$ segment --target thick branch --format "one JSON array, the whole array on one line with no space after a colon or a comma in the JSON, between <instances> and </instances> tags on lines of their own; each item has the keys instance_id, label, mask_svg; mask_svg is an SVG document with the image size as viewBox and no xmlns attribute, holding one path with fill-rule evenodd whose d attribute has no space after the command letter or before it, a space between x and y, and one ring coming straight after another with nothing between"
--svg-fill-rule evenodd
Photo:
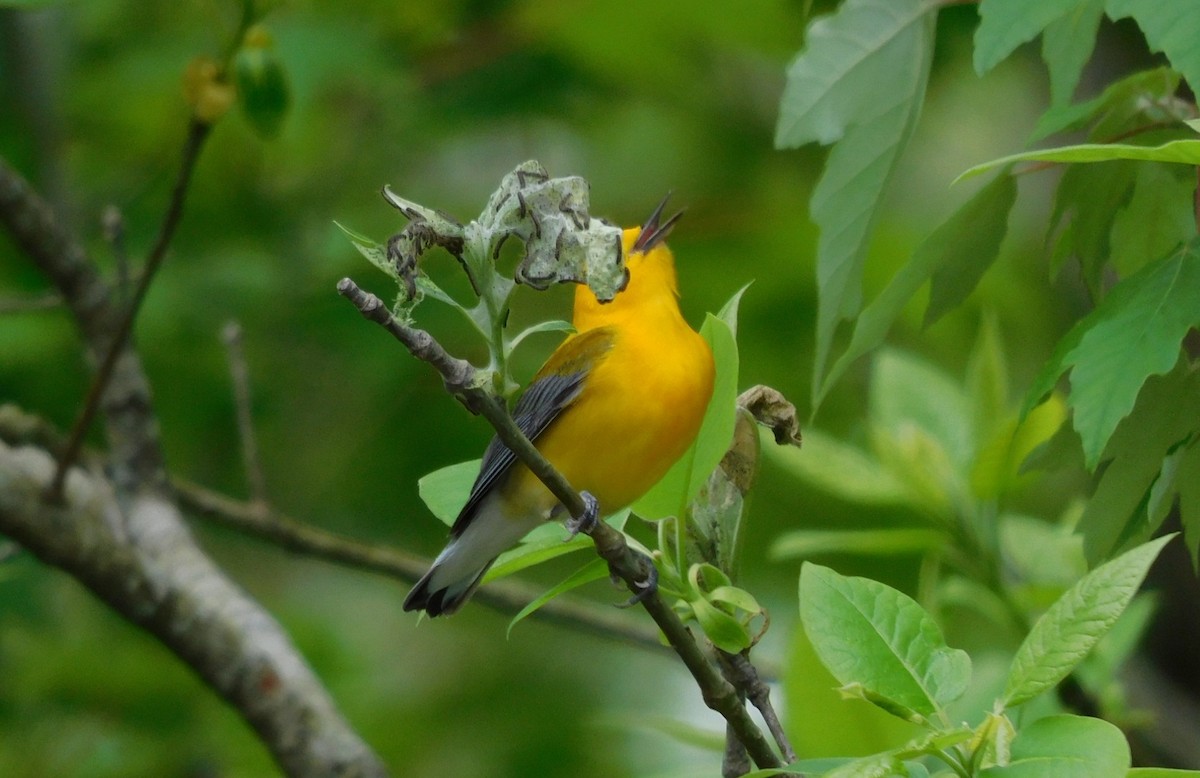
<instances>
[{"instance_id":1,"label":"thick branch","mask_svg":"<svg viewBox=\"0 0 1200 778\"><path fill-rule=\"evenodd\" d=\"M11 447L0 441L0 530L44 561L68 572L130 621L147 630L177 654L249 721L289 776L385 776L385 767L341 717L328 695L274 619L242 591L232 584L191 540L173 503L146 491L120 505L109 482L73 467L60 504L47 503L42 496L55 471L55 462L45 451L29 446Z\"/></svg>"},{"instance_id":2,"label":"thick branch","mask_svg":"<svg viewBox=\"0 0 1200 778\"><path fill-rule=\"evenodd\" d=\"M694 677L708 706L722 715L735 731L757 765L763 768L780 766L780 760L749 715L736 690L707 658L685 625L655 590L643 589L652 571L645 568L653 563L628 546L622 533L602 522L595 522L593 528L584 530L592 537L598 554L608 562L612 571L626 582ZM360 289L352 280L345 278L338 285L338 292L354 303L365 317L380 324L417 356L439 370L449 388L470 408L478 411L491 423L500 439L547 487L576 520L582 518L587 510L584 500L549 463L518 428L501 403L492 395L479 387L475 370L467 363L451 356L426 332L405 326L392 316L379 298Z\"/></svg>"}]
</instances>

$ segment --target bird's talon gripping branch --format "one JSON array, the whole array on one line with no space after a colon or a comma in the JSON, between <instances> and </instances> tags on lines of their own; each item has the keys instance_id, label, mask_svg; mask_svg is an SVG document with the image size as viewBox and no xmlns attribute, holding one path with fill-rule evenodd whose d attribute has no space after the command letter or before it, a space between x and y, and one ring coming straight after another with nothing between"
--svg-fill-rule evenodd
<instances>
[{"instance_id":1,"label":"bird's talon gripping branch","mask_svg":"<svg viewBox=\"0 0 1200 778\"><path fill-rule=\"evenodd\" d=\"M624 603L618 603L616 607L627 608L637 605L657 592L659 575L657 568L652 559L644 556L643 560L647 568L646 579L630 583L630 587L637 591Z\"/></svg>"},{"instance_id":2,"label":"bird's talon gripping branch","mask_svg":"<svg viewBox=\"0 0 1200 778\"><path fill-rule=\"evenodd\" d=\"M580 495L585 505L585 511L578 517L571 516L564 521L564 525L568 532L567 542L573 539L580 533L590 534L595 527L599 518L599 503L593 495L586 491L582 491Z\"/></svg>"}]
</instances>

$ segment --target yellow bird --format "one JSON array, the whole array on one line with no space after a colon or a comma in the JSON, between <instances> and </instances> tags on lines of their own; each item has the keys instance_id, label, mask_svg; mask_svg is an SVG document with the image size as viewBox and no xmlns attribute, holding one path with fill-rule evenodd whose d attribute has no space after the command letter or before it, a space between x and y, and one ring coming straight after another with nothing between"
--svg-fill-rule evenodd
<instances>
[{"instance_id":1,"label":"yellow bird","mask_svg":"<svg viewBox=\"0 0 1200 778\"><path fill-rule=\"evenodd\" d=\"M565 339L535 376L515 407L513 420L575 488L595 496L602 516L631 504L651 488L694 441L713 391L714 363L708 344L687 324L680 313L674 258L664 240L681 214L660 222L665 199L642 228L624 229L622 245L629 277L625 288L610 302L601 304L586 285L576 288L573 316L574 334ZM469 598L496 557L537 526L563 511L556 497L495 437L485 451L480 470L467 502L452 527L450 541L406 598L403 610L424 610L431 616L454 613Z\"/></svg>"}]
</instances>

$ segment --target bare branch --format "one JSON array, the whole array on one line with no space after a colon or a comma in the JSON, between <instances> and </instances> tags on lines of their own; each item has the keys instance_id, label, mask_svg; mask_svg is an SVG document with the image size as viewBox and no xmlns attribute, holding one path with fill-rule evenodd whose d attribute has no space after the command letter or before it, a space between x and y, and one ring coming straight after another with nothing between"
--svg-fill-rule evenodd
<instances>
[{"instance_id":1,"label":"bare branch","mask_svg":"<svg viewBox=\"0 0 1200 778\"><path fill-rule=\"evenodd\" d=\"M709 708L721 714L736 732L758 766L764 768L780 766L779 758L749 715L736 690L707 658L685 625L654 589L644 588L652 573L653 562L629 547L623 534L600 520L583 530L592 538L598 554L609 564L611 570L626 582L694 677ZM381 325L415 355L439 370L447 386L467 407L480 413L491 423L501 441L539 478L577 521L586 515L587 506L583 498L540 453L519 429L503 405L491 394L480 387L475 369L465 362L449 355L428 332L403 325L393 317L379 298L362 290L348 277L338 283L338 292L354 303L365 317Z\"/></svg>"},{"instance_id":2,"label":"bare branch","mask_svg":"<svg viewBox=\"0 0 1200 778\"><path fill-rule=\"evenodd\" d=\"M55 461L43 450L30 446L11 447L0 441L0 530L44 561L70 573L123 616L151 633L190 665L210 685L246 717L288 776L353 776L380 778L386 774L384 766L341 717L328 695L275 620L241 590L231 583L193 542L173 504L150 491L139 493L120 504L110 482L76 468L71 469L61 503L48 503L42 498L55 470Z\"/></svg>"},{"instance_id":3,"label":"bare branch","mask_svg":"<svg viewBox=\"0 0 1200 778\"><path fill-rule=\"evenodd\" d=\"M16 297L5 299L0 299L0 315L16 314L47 311L60 307L63 303L61 296L53 291L39 295L28 297Z\"/></svg>"}]
</instances>

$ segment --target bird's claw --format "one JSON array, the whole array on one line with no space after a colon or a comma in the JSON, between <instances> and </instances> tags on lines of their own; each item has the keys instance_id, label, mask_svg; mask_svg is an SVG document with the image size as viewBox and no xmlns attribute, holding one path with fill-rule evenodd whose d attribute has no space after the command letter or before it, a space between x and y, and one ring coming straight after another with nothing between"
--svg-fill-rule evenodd
<instances>
[{"instance_id":1,"label":"bird's claw","mask_svg":"<svg viewBox=\"0 0 1200 778\"><path fill-rule=\"evenodd\" d=\"M579 533L590 534L597 524L599 517L599 509L598 500L586 490L580 493L585 505L585 511L578 517L571 516L565 520L564 525L568 532L567 542L574 539Z\"/></svg>"},{"instance_id":2,"label":"bird's claw","mask_svg":"<svg viewBox=\"0 0 1200 778\"><path fill-rule=\"evenodd\" d=\"M625 603L617 603L615 607L628 608L638 604L657 592L659 574L656 566L651 559L647 558L648 570L645 579L633 582L630 586L636 590L633 595Z\"/></svg>"}]
</instances>

